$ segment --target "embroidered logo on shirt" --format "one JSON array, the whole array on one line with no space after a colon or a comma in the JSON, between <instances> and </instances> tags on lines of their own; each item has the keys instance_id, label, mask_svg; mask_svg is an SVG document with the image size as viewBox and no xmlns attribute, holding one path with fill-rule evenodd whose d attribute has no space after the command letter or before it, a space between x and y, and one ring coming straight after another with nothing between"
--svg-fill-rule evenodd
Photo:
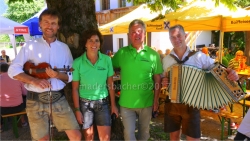
<instances>
[{"instance_id":1,"label":"embroidered logo on shirt","mask_svg":"<svg viewBox=\"0 0 250 141\"><path fill-rule=\"evenodd\" d=\"M140 61L149 62L151 62L149 60L145 58L141 58Z\"/></svg>"},{"instance_id":2,"label":"embroidered logo on shirt","mask_svg":"<svg viewBox=\"0 0 250 141\"><path fill-rule=\"evenodd\" d=\"M98 66L97 70L106 70L106 68L105 68Z\"/></svg>"}]
</instances>

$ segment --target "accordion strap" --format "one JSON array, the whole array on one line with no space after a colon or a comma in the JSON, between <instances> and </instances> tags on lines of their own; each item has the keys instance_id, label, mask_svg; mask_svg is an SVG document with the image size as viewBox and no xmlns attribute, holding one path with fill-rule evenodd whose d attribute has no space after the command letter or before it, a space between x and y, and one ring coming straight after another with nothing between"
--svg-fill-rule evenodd
<instances>
[{"instance_id":1,"label":"accordion strap","mask_svg":"<svg viewBox=\"0 0 250 141\"><path fill-rule=\"evenodd\" d=\"M178 59L175 55L171 54L169 55L174 58L178 64L182 64L188 60L189 58L190 57L196 53L198 51L191 51L193 52L189 52L189 53L184 59L183 61L182 59L182 61Z\"/></svg>"}]
</instances>

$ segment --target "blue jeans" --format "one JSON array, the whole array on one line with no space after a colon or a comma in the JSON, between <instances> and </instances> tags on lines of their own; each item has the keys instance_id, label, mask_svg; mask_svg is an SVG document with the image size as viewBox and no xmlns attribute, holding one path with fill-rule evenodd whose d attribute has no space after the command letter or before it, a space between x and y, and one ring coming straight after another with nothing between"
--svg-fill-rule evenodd
<instances>
[{"instance_id":1,"label":"blue jeans","mask_svg":"<svg viewBox=\"0 0 250 141\"><path fill-rule=\"evenodd\" d=\"M107 101L102 102L97 100L96 101L92 101L88 102L80 101L80 107L82 114L84 118L84 122L82 128L82 129L86 129L90 128L93 124L94 123L98 126L111 126L111 120L110 109Z\"/></svg>"},{"instance_id":2,"label":"blue jeans","mask_svg":"<svg viewBox=\"0 0 250 141\"><path fill-rule=\"evenodd\" d=\"M151 120L152 114L152 107L142 108L130 108L120 107L122 119L123 124L124 128L124 139L126 140L148 140L150 136L149 131L149 125ZM136 122L137 116L138 118L138 138L136 139L135 134Z\"/></svg>"}]
</instances>

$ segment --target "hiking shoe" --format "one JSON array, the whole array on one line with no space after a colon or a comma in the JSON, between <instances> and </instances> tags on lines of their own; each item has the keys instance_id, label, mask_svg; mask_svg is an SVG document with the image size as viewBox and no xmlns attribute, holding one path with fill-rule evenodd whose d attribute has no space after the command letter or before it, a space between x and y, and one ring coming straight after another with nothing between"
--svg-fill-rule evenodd
<instances>
[{"instance_id":1,"label":"hiking shoe","mask_svg":"<svg viewBox=\"0 0 250 141\"><path fill-rule=\"evenodd\" d=\"M234 130L238 129L239 126L236 122L232 122L230 125L230 129Z\"/></svg>"}]
</instances>

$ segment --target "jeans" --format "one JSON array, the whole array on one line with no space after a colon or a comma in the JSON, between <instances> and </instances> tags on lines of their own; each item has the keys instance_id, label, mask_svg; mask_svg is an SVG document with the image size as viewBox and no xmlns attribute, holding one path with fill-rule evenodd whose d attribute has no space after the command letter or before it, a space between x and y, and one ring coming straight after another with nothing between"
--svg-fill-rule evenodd
<instances>
[{"instance_id":1,"label":"jeans","mask_svg":"<svg viewBox=\"0 0 250 141\"><path fill-rule=\"evenodd\" d=\"M148 140L150 136L149 131L149 125L151 120L152 114L152 107L142 108L130 108L120 107L122 119L123 124L124 128L124 139L132 141L133 140ZM137 117L138 119L138 138L136 139L135 135L136 121Z\"/></svg>"},{"instance_id":2,"label":"jeans","mask_svg":"<svg viewBox=\"0 0 250 141\"><path fill-rule=\"evenodd\" d=\"M81 111L83 115L84 119L84 123L83 124L82 129L86 129L90 128L93 124L94 123L98 126L111 126L111 120L110 109L107 101L99 102L101 101L96 101L86 102L80 101L80 105Z\"/></svg>"}]
</instances>

